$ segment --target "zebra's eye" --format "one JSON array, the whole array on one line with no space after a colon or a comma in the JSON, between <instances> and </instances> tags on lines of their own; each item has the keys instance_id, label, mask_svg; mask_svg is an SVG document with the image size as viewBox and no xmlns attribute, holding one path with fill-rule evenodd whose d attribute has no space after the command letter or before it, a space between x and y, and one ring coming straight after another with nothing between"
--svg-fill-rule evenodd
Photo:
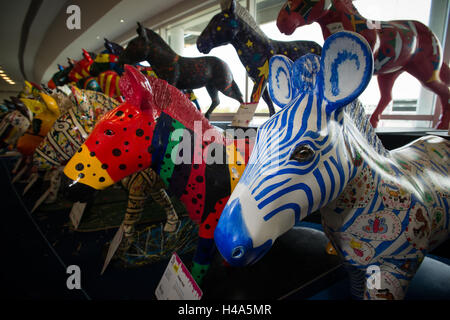
<instances>
[{"instance_id":1,"label":"zebra's eye","mask_svg":"<svg viewBox=\"0 0 450 320\"><path fill-rule=\"evenodd\" d=\"M110 136L114 135L114 132L110 129L108 129L104 131L104 134Z\"/></svg>"},{"instance_id":2,"label":"zebra's eye","mask_svg":"<svg viewBox=\"0 0 450 320\"><path fill-rule=\"evenodd\" d=\"M304 162L308 161L312 159L314 155L314 150L307 144L304 144L297 146L291 155L290 160L295 160L299 162Z\"/></svg>"}]
</instances>

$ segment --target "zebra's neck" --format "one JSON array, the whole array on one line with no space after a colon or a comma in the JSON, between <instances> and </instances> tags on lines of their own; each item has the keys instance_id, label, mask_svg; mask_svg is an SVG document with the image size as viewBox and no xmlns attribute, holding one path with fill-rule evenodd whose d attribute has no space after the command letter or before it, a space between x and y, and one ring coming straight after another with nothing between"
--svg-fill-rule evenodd
<instances>
[{"instance_id":1,"label":"zebra's neck","mask_svg":"<svg viewBox=\"0 0 450 320\"><path fill-rule=\"evenodd\" d=\"M385 149L381 141L376 134L374 129L371 125L368 117L365 113L363 106L359 100L356 100L351 103L347 105L344 111L347 116L352 120L350 124L344 121L344 126L346 133L346 138L348 139L350 135L354 135L359 133L360 137L366 141L369 146L373 149L372 151L381 156L387 157L389 155L389 151ZM353 126L358 131L356 132L350 133ZM347 142L351 143L350 141Z\"/></svg>"}]
</instances>

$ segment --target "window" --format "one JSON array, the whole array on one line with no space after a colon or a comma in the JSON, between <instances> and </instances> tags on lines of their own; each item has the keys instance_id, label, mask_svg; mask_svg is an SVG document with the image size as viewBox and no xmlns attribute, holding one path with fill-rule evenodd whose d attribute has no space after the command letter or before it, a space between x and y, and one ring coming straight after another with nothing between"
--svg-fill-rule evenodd
<instances>
[{"instance_id":1,"label":"window","mask_svg":"<svg viewBox=\"0 0 450 320\"><path fill-rule=\"evenodd\" d=\"M396 80L393 90L394 101L386 109L378 127L430 127L432 123L431 119L434 112L434 105L435 95L422 87L418 80L408 74L404 73ZM386 21L403 19L417 20L427 25L431 24L432 29L442 41L447 28L448 20L449 4L444 1L432 0L380 0L376 1L362 0L353 0L354 5L363 16L369 19ZM307 40L314 40L322 46L324 42L320 26L316 23L299 28L291 35L287 36L279 32L275 21L281 8L284 4L285 0L241 0L240 4L255 13L257 23L269 38L282 41ZM161 28L160 34L167 35L167 39L172 48L180 54L191 57L202 56L196 46L196 40L213 16L220 11L219 6L216 2L206 10L197 13L189 18ZM241 63L233 46L229 45L214 48L209 54L220 58L226 62L232 70L236 82L244 95L244 99L248 101L252 91L253 83L246 75L245 68ZM373 77L368 87L360 98L366 108L366 113L371 114L378 103L380 97L376 77ZM228 121L240 106L238 102L219 93L221 103L216 109L214 113L231 114L227 117ZM211 102L205 88L194 90L204 113L208 108ZM268 109L266 103L261 99L256 111L257 115L265 115L264 120L268 115ZM413 120L404 121L403 117L408 119L408 115L412 115Z\"/></svg>"}]
</instances>

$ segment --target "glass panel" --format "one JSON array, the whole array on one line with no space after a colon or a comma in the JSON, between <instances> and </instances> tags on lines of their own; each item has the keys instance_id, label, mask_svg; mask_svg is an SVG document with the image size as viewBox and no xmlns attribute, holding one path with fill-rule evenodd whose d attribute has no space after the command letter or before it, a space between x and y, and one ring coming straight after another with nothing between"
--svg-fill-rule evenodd
<instances>
[{"instance_id":1,"label":"glass panel","mask_svg":"<svg viewBox=\"0 0 450 320\"><path fill-rule=\"evenodd\" d=\"M196 45L196 41L201 33L206 27L213 16L220 12L220 6L217 5L212 8L187 20L172 26L167 30L172 39L172 34L177 27L183 29L184 35L184 46L182 55L188 57L201 57L206 55L199 52ZM212 49L208 56L215 56L226 62L232 71L234 79L241 91L245 100L245 86L246 72L238 57L237 52L231 44ZM228 112L235 113L240 105L239 102L220 93L219 92L220 105L213 111L216 113ZM195 89L194 92L201 106L202 112L206 112L211 104L211 100L205 88ZM245 1L241 0L240 4L245 7ZM171 48L175 49L171 42Z\"/></svg>"}]
</instances>

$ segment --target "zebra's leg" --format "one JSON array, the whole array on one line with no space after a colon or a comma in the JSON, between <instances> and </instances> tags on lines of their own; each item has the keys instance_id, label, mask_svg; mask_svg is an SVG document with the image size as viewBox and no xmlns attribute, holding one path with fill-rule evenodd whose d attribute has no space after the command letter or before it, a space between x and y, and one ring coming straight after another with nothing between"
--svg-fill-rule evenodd
<instances>
[{"instance_id":1,"label":"zebra's leg","mask_svg":"<svg viewBox=\"0 0 450 320\"><path fill-rule=\"evenodd\" d=\"M366 284L366 274L364 269L361 269L354 266L349 263L344 263L344 266L348 273L350 282L350 291L352 298L358 300L362 300L364 297L365 288Z\"/></svg>"},{"instance_id":2,"label":"zebra's leg","mask_svg":"<svg viewBox=\"0 0 450 320\"><path fill-rule=\"evenodd\" d=\"M201 285L204 278L210 266L215 250L215 246L214 239L204 238L200 237L197 244L197 248L193 260L193 264L191 269L191 273L197 284Z\"/></svg>"},{"instance_id":3,"label":"zebra's leg","mask_svg":"<svg viewBox=\"0 0 450 320\"><path fill-rule=\"evenodd\" d=\"M212 101L210 106L205 115L205 116L208 120L211 114L214 110L220 103L218 92L219 92L217 88L215 86L211 85L207 85L206 88L209 95Z\"/></svg>"},{"instance_id":4,"label":"zebra's leg","mask_svg":"<svg viewBox=\"0 0 450 320\"><path fill-rule=\"evenodd\" d=\"M268 92L267 85L264 89L263 94L262 96L267 105L268 105L269 111L270 116L272 116L275 112L274 106L272 100L271 100Z\"/></svg>"},{"instance_id":5,"label":"zebra's leg","mask_svg":"<svg viewBox=\"0 0 450 320\"><path fill-rule=\"evenodd\" d=\"M392 100L392 89L395 81L398 77L404 70L401 70L396 72L385 74L378 74L377 79L380 92L380 100L378 104L370 118L370 122L373 127L376 128L380 119L381 115L385 109Z\"/></svg>"},{"instance_id":6,"label":"zebra's leg","mask_svg":"<svg viewBox=\"0 0 450 320\"><path fill-rule=\"evenodd\" d=\"M56 201L58 193L61 183L61 168L52 171L50 175L50 191L45 203L53 203Z\"/></svg>"},{"instance_id":7,"label":"zebra's leg","mask_svg":"<svg viewBox=\"0 0 450 320\"><path fill-rule=\"evenodd\" d=\"M128 202L125 217L122 223L124 231L124 236L122 241L118 249L118 254L122 255L126 253L134 242L135 240L135 224L139 221L144 208L144 204L148 197L147 192L147 183L143 177L140 173L135 173L129 180L127 185L123 185L128 191Z\"/></svg>"},{"instance_id":8,"label":"zebra's leg","mask_svg":"<svg viewBox=\"0 0 450 320\"><path fill-rule=\"evenodd\" d=\"M386 262L378 267L380 268L375 273L369 272L366 274L367 280L367 284L363 299L372 300L402 300L405 296L410 282L415 274L423 259L423 255L421 255L413 259L407 259L403 258L397 260L391 257L390 262L395 261L395 265Z\"/></svg>"},{"instance_id":9,"label":"zebra's leg","mask_svg":"<svg viewBox=\"0 0 450 320\"><path fill-rule=\"evenodd\" d=\"M164 226L164 232L173 232L177 230L179 219L177 214L174 208L170 198L166 192L165 189L158 186L154 186L156 187L150 189L150 195L154 201L164 208L165 213L167 218L166 222Z\"/></svg>"}]
</instances>

